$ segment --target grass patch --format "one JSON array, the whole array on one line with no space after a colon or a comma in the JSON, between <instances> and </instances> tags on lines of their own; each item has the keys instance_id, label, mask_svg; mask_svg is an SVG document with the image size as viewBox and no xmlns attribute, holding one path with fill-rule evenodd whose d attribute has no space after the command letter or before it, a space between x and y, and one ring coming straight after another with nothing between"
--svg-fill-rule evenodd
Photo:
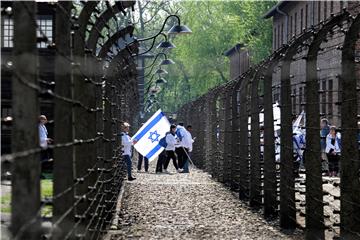
<instances>
[{"instance_id":1,"label":"grass patch","mask_svg":"<svg viewBox=\"0 0 360 240\"><path fill-rule=\"evenodd\" d=\"M42 199L46 197L48 197L48 198L53 196L53 184L52 180L48 179L44 179L42 180L41 181L41 197ZM11 211L11 193L9 193L2 196L1 197L1 212L6 213L10 213ZM51 216L52 214L52 206L44 206L41 212L43 216Z\"/></svg>"},{"instance_id":2,"label":"grass patch","mask_svg":"<svg viewBox=\"0 0 360 240\"><path fill-rule=\"evenodd\" d=\"M10 213L11 211L10 202L11 204L11 195L10 193L8 194L3 195L5 196L1 196L1 212L6 213Z\"/></svg>"},{"instance_id":3,"label":"grass patch","mask_svg":"<svg viewBox=\"0 0 360 240\"><path fill-rule=\"evenodd\" d=\"M49 179L44 179L42 180L41 181L41 196L42 198L47 197L52 197L53 195L53 181Z\"/></svg>"}]
</instances>

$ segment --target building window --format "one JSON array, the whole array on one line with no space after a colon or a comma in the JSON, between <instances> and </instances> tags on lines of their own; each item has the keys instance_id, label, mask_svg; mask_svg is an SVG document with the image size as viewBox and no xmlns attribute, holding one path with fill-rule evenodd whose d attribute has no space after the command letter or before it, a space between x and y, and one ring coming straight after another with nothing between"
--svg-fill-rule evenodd
<instances>
[{"instance_id":1,"label":"building window","mask_svg":"<svg viewBox=\"0 0 360 240\"><path fill-rule=\"evenodd\" d=\"M321 105L321 113L326 114L326 80L323 80L322 82L322 86L321 90L322 88L321 100L322 104Z\"/></svg>"},{"instance_id":2,"label":"building window","mask_svg":"<svg viewBox=\"0 0 360 240\"><path fill-rule=\"evenodd\" d=\"M297 35L297 13L295 13L294 20L294 35Z\"/></svg>"},{"instance_id":3,"label":"building window","mask_svg":"<svg viewBox=\"0 0 360 240\"><path fill-rule=\"evenodd\" d=\"M10 107L6 107L2 106L1 111L1 118L6 118L4 117L12 116L12 108Z\"/></svg>"},{"instance_id":4,"label":"building window","mask_svg":"<svg viewBox=\"0 0 360 240\"><path fill-rule=\"evenodd\" d=\"M280 33L281 33L280 29L281 31L280 26L278 26L278 44L277 48L279 48L281 45L281 41L280 43L281 38Z\"/></svg>"},{"instance_id":5,"label":"building window","mask_svg":"<svg viewBox=\"0 0 360 240\"><path fill-rule=\"evenodd\" d=\"M47 37L48 41L48 42L52 42L53 38L53 25L52 16L50 15L43 15L38 17L37 24L38 24L37 37L41 37L44 36L40 33L42 33ZM46 48L48 44L49 43L43 42L39 43L36 45L40 48ZM41 32L40 30L41 28Z\"/></svg>"},{"instance_id":6,"label":"building window","mask_svg":"<svg viewBox=\"0 0 360 240\"><path fill-rule=\"evenodd\" d=\"M328 114L332 116L334 115L333 112L333 80L329 80L328 83Z\"/></svg>"},{"instance_id":7,"label":"building window","mask_svg":"<svg viewBox=\"0 0 360 240\"><path fill-rule=\"evenodd\" d=\"M2 47L9 48L13 47L13 46L14 24L12 19L8 17L3 17L2 20ZM45 15L41 16L38 16L37 25L38 23L37 37L41 37L42 36L41 31L45 34L48 39L49 42L52 42L53 38L53 27L52 16L50 15ZM37 44L37 47L42 48L46 48L48 44L44 42L42 42Z\"/></svg>"},{"instance_id":8,"label":"building window","mask_svg":"<svg viewBox=\"0 0 360 240\"><path fill-rule=\"evenodd\" d=\"M274 36L273 47L275 51L276 49L276 35L277 37L276 33L277 35L276 27L274 27L274 31L273 36Z\"/></svg>"},{"instance_id":9,"label":"building window","mask_svg":"<svg viewBox=\"0 0 360 240\"><path fill-rule=\"evenodd\" d=\"M324 20L328 19L327 18L327 1L324 1Z\"/></svg>"},{"instance_id":10,"label":"building window","mask_svg":"<svg viewBox=\"0 0 360 240\"><path fill-rule=\"evenodd\" d=\"M342 12L344 6L344 2L341 0L340 3L340 12Z\"/></svg>"},{"instance_id":11,"label":"building window","mask_svg":"<svg viewBox=\"0 0 360 240\"><path fill-rule=\"evenodd\" d=\"M330 14L334 13L334 1L330 1Z\"/></svg>"},{"instance_id":12,"label":"building window","mask_svg":"<svg viewBox=\"0 0 360 240\"><path fill-rule=\"evenodd\" d=\"M321 1L319 1L318 4L318 23L320 23L321 19Z\"/></svg>"},{"instance_id":13,"label":"building window","mask_svg":"<svg viewBox=\"0 0 360 240\"><path fill-rule=\"evenodd\" d=\"M306 4L305 11L305 28L308 28L308 4Z\"/></svg>"},{"instance_id":14,"label":"building window","mask_svg":"<svg viewBox=\"0 0 360 240\"><path fill-rule=\"evenodd\" d=\"M3 17L2 20L2 47L9 48L13 47L13 40L14 30L13 19L12 19L9 17Z\"/></svg>"},{"instance_id":15,"label":"building window","mask_svg":"<svg viewBox=\"0 0 360 240\"><path fill-rule=\"evenodd\" d=\"M303 9L301 9L300 23L300 32L304 31L303 30Z\"/></svg>"}]
</instances>

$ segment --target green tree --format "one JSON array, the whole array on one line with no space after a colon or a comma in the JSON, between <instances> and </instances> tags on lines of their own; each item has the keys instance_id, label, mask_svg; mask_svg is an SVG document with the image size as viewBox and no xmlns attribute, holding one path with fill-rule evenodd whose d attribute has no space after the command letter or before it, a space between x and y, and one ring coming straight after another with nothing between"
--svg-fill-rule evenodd
<instances>
[{"instance_id":1,"label":"green tree","mask_svg":"<svg viewBox=\"0 0 360 240\"><path fill-rule=\"evenodd\" d=\"M263 14L276 2L262 1L181 1L174 4L174 7L179 9L179 14L183 23L192 28L193 34L186 36L181 36L177 37L173 40L177 48L172 50L171 57L176 61L177 65L169 68L169 76L167 85L161 93L159 97L162 107L167 111L175 111L179 106L192 99L204 93L210 88L229 80L229 60L222 54L237 43L244 43L251 53L251 60L254 65L270 54L271 50L272 34L271 22L262 18Z\"/></svg>"}]
</instances>

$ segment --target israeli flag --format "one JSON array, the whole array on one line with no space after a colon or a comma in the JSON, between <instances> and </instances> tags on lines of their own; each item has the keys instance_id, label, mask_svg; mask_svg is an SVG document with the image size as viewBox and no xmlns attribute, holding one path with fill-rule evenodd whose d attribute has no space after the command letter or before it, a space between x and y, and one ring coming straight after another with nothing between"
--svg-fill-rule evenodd
<instances>
[{"instance_id":1,"label":"israeli flag","mask_svg":"<svg viewBox=\"0 0 360 240\"><path fill-rule=\"evenodd\" d=\"M137 151L142 155L149 159L149 162L153 160L162 152L164 148L159 145L159 141L165 136L166 132L170 132L170 124L164 113L159 109L138 131L131 139L136 142L134 146Z\"/></svg>"}]
</instances>

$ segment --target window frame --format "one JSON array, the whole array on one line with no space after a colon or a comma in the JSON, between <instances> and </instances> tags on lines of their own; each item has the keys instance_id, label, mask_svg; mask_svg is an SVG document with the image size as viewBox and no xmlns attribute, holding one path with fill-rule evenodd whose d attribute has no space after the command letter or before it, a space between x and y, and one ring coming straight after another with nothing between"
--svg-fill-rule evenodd
<instances>
[{"instance_id":1,"label":"window frame","mask_svg":"<svg viewBox=\"0 0 360 240\"><path fill-rule=\"evenodd\" d=\"M14 44L13 42L14 30L14 23L12 18L8 16L4 15L6 16L2 16L1 33L2 37L1 42L1 47L4 48L13 48Z\"/></svg>"}]
</instances>

